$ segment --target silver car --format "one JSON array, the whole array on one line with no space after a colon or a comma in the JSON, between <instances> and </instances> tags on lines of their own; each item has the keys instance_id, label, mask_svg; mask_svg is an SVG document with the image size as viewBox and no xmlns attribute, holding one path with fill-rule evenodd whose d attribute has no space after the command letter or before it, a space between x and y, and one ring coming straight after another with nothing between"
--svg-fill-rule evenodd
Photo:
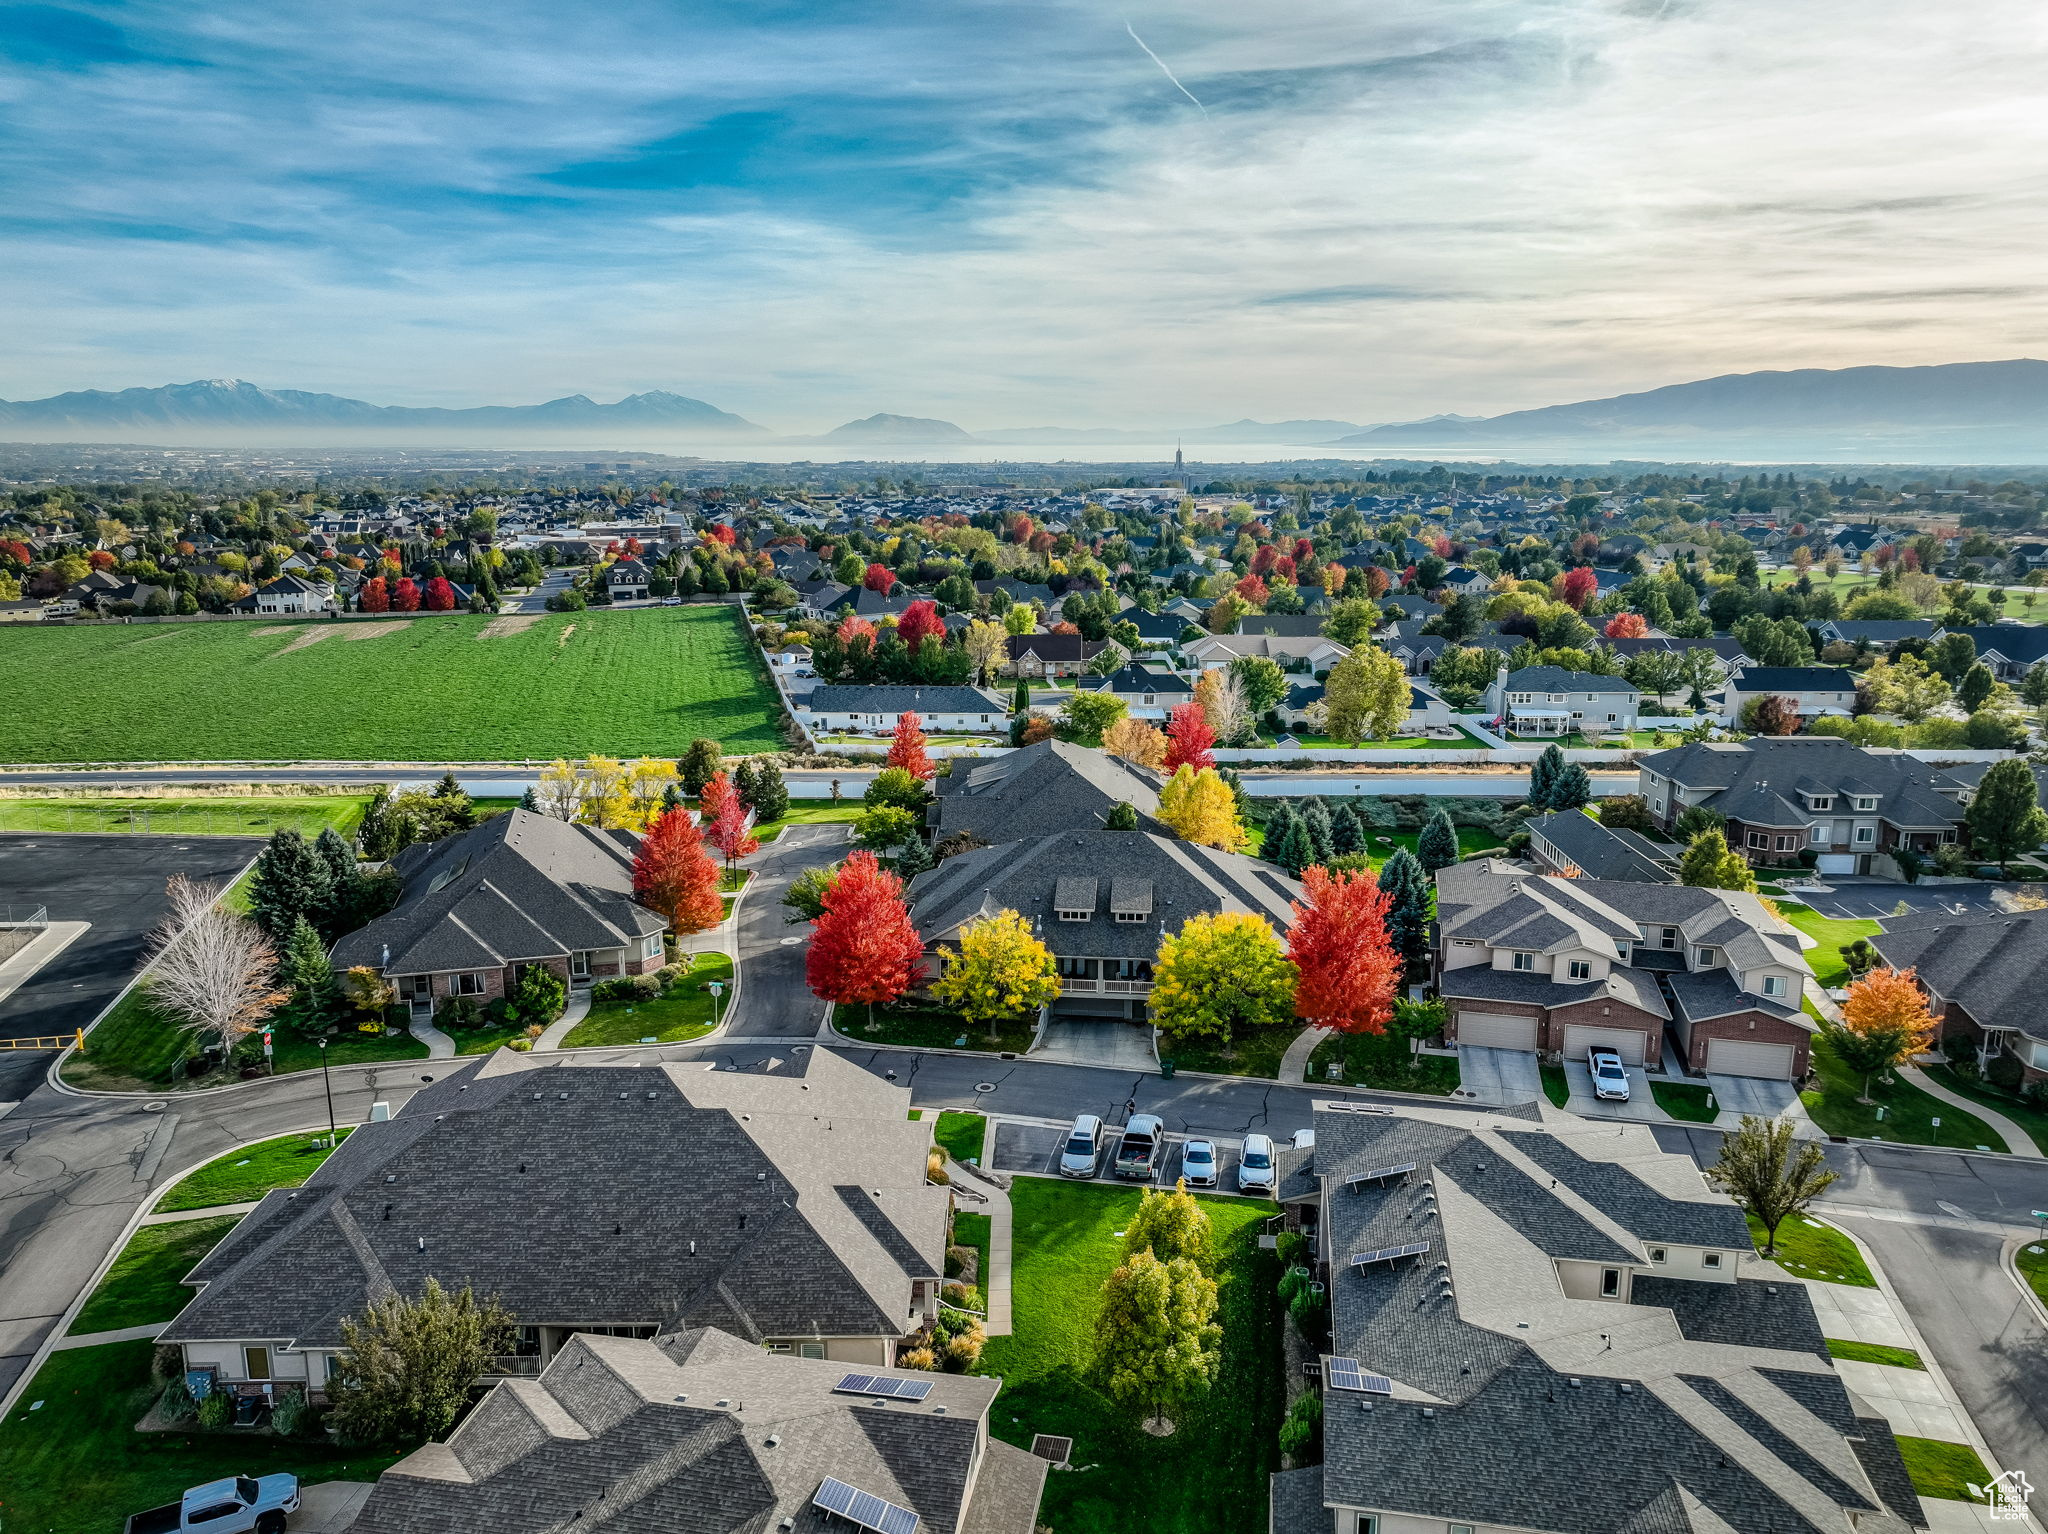
<instances>
[{"instance_id":1,"label":"silver car","mask_svg":"<svg viewBox=\"0 0 2048 1534\"><path fill-rule=\"evenodd\" d=\"M1083 1114L1076 1117L1063 1146L1058 1165L1060 1176L1087 1179L1095 1176L1100 1152L1103 1124L1099 1116Z\"/></svg>"},{"instance_id":2,"label":"silver car","mask_svg":"<svg viewBox=\"0 0 2048 1534\"><path fill-rule=\"evenodd\" d=\"M1216 1149L1213 1143L1204 1139L1191 1139L1182 1146L1181 1176L1190 1187L1215 1188L1218 1180L1218 1162Z\"/></svg>"},{"instance_id":3,"label":"silver car","mask_svg":"<svg viewBox=\"0 0 2048 1534\"><path fill-rule=\"evenodd\" d=\"M1273 1194L1275 1187L1274 1144L1268 1136L1253 1133L1244 1138L1237 1174L1239 1192Z\"/></svg>"}]
</instances>

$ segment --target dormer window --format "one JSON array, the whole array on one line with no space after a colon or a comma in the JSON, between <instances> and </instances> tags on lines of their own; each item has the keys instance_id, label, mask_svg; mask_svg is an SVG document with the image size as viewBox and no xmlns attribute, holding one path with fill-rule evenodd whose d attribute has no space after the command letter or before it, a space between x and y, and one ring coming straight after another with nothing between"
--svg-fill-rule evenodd
<instances>
[{"instance_id":1,"label":"dormer window","mask_svg":"<svg viewBox=\"0 0 2048 1534\"><path fill-rule=\"evenodd\" d=\"M1810 807L1815 812L1825 812L1832 809L1833 801L1833 795L1813 796L1810 800Z\"/></svg>"},{"instance_id":2,"label":"dormer window","mask_svg":"<svg viewBox=\"0 0 2048 1534\"><path fill-rule=\"evenodd\" d=\"M1091 919L1091 912L1084 910L1069 910L1064 909L1056 911L1057 919L1063 922L1085 922Z\"/></svg>"},{"instance_id":3,"label":"dormer window","mask_svg":"<svg viewBox=\"0 0 2048 1534\"><path fill-rule=\"evenodd\" d=\"M1853 808L1859 812L1872 812L1877 809L1878 801L1876 796L1856 796L1853 800Z\"/></svg>"},{"instance_id":4,"label":"dormer window","mask_svg":"<svg viewBox=\"0 0 2048 1534\"><path fill-rule=\"evenodd\" d=\"M1527 972L1534 971L1535 955L1531 952L1517 951L1511 954L1511 966L1513 970Z\"/></svg>"},{"instance_id":5,"label":"dormer window","mask_svg":"<svg viewBox=\"0 0 2048 1534\"><path fill-rule=\"evenodd\" d=\"M1700 968L1713 968L1717 966L1719 961L1718 949L1709 947L1704 947L1699 950L1698 961Z\"/></svg>"},{"instance_id":6,"label":"dormer window","mask_svg":"<svg viewBox=\"0 0 2048 1534\"><path fill-rule=\"evenodd\" d=\"M1568 962L1568 978L1575 980L1587 980L1591 978L1591 966L1589 961L1581 960L1573 960Z\"/></svg>"}]
</instances>

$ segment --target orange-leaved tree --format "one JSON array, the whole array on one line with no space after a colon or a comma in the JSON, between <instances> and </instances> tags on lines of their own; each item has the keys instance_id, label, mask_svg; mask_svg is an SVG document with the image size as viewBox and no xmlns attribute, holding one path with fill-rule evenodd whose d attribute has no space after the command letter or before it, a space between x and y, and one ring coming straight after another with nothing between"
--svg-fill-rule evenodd
<instances>
[{"instance_id":1,"label":"orange-leaved tree","mask_svg":"<svg viewBox=\"0 0 2048 1534\"><path fill-rule=\"evenodd\" d=\"M728 866L757 850L760 843L750 832L748 807L731 784L727 774L722 770L707 781L700 805L704 813L710 842L721 854Z\"/></svg>"},{"instance_id":2,"label":"orange-leaved tree","mask_svg":"<svg viewBox=\"0 0 2048 1534\"><path fill-rule=\"evenodd\" d=\"M1601 631L1608 638L1644 638L1648 632L1648 623L1639 613L1621 612L1611 617Z\"/></svg>"},{"instance_id":3,"label":"orange-leaved tree","mask_svg":"<svg viewBox=\"0 0 2048 1534\"><path fill-rule=\"evenodd\" d=\"M814 922L806 959L806 982L815 995L840 1004L865 1003L871 1025L873 1003L893 1001L909 987L922 961L923 947L902 898L903 881L881 868L872 851L852 852L823 896L823 912Z\"/></svg>"},{"instance_id":4,"label":"orange-leaved tree","mask_svg":"<svg viewBox=\"0 0 2048 1534\"><path fill-rule=\"evenodd\" d=\"M679 806L659 812L649 823L633 861L634 898L666 919L676 932L689 935L716 927L722 918L722 905L718 889L718 869L704 848L703 840L689 812Z\"/></svg>"},{"instance_id":5,"label":"orange-leaved tree","mask_svg":"<svg viewBox=\"0 0 2048 1534\"><path fill-rule=\"evenodd\" d=\"M1405 966L1392 947L1384 921L1391 899L1368 870L1334 874L1312 865L1301 875L1305 900L1294 903L1287 953L1299 972L1295 993L1295 1014L1311 1025L1348 1032L1382 1033L1393 1014L1393 1005Z\"/></svg>"},{"instance_id":6,"label":"orange-leaved tree","mask_svg":"<svg viewBox=\"0 0 2048 1534\"><path fill-rule=\"evenodd\" d=\"M1852 985L1842 1008L1842 1022L1823 1030L1829 1047L1845 1068L1857 1072L1864 1081L1863 1100L1869 1101L1870 1078L1920 1054L1932 1040L1937 1025L1911 968L1902 971L1880 966Z\"/></svg>"},{"instance_id":7,"label":"orange-leaved tree","mask_svg":"<svg viewBox=\"0 0 2048 1534\"><path fill-rule=\"evenodd\" d=\"M920 715L914 711L905 711L898 717L887 757L887 765L904 769L923 782L933 779L935 769L925 750L926 739L922 731Z\"/></svg>"}]
</instances>

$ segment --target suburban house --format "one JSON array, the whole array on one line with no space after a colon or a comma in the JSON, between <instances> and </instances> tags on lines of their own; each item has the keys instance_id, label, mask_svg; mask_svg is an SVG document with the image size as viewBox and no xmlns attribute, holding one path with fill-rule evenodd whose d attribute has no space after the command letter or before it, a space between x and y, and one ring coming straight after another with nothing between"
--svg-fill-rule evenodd
<instances>
[{"instance_id":1,"label":"suburban house","mask_svg":"<svg viewBox=\"0 0 2048 1534\"><path fill-rule=\"evenodd\" d=\"M991 690L965 685L853 684L822 684L792 702L797 720L817 734L852 733L890 733L904 711L919 714L924 730L935 733L985 734L1007 728L1009 702Z\"/></svg>"},{"instance_id":2,"label":"suburban house","mask_svg":"<svg viewBox=\"0 0 2048 1534\"><path fill-rule=\"evenodd\" d=\"M1548 666L1525 667L1512 673L1503 665L1484 695L1483 709L1508 733L1540 736L1634 731L1640 692L1624 679Z\"/></svg>"},{"instance_id":3,"label":"suburban house","mask_svg":"<svg viewBox=\"0 0 2048 1534\"><path fill-rule=\"evenodd\" d=\"M1271 1477L1270 1534L1651 1534L1764 1534L1768 1530L1902 1534L1928 1525L1891 1428L1838 1374L1808 1289L1759 1267L1740 1208L1706 1186L1691 1158L1662 1150L1647 1126L1605 1123L1537 1127L1416 1109L1393 1115L1341 1101L1316 1103L1312 1149L1281 1152L1279 1197L1287 1226L1303 1232L1329 1307L1330 1351L1311 1363L1322 1389L1322 1463Z\"/></svg>"},{"instance_id":4,"label":"suburban house","mask_svg":"<svg viewBox=\"0 0 2048 1534\"><path fill-rule=\"evenodd\" d=\"M1139 665L1134 663L1106 676L1076 678L1076 690L1105 692L1123 701L1131 717L1155 721L1165 719L1176 706L1193 701L1194 684L1178 673L1161 667Z\"/></svg>"},{"instance_id":5,"label":"suburban house","mask_svg":"<svg viewBox=\"0 0 2048 1534\"><path fill-rule=\"evenodd\" d=\"M1998 680L2012 682L2021 681L2036 663L2048 658L2048 626L2005 622L1987 626L1939 630L1936 637L1950 633L1965 633L1971 636L1976 645L1978 659L1984 662Z\"/></svg>"},{"instance_id":6,"label":"suburban house","mask_svg":"<svg viewBox=\"0 0 2048 1534\"><path fill-rule=\"evenodd\" d=\"M613 602L643 600L648 597L651 572L645 563L637 557L628 557L617 560L605 568L607 593Z\"/></svg>"},{"instance_id":7,"label":"suburban house","mask_svg":"<svg viewBox=\"0 0 2048 1534\"><path fill-rule=\"evenodd\" d=\"M1750 703L1765 696L1778 696L1789 700L1803 721L1825 716L1848 717L1853 713L1856 690L1855 675L1848 670L1828 667L1747 667L1734 671L1713 699L1724 723L1738 724Z\"/></svg>"},{"instance_id":8,"label":"suburban house","mask_svg":"<svg viewBox=\"0 0 2048 1534\"><path fill-rule=\"evenodd\" d=\"M1447 701L1423 680L1409 683L1410 711L1395 733L1406 736L1417 736L1432 733L1452 737L1459 728L1456 718ZM1312 715L1309 710L1326 701L1326 686L1321 682L1305 681L1292 685L1275 710L1283 724L1291 730L1314 730L1321 714Z\"/></svg>"},{"instance_id":9,"label":"suburban house","mask_svg":"<svg viewBox=\"0 0 2048 1534\"><path fill-rule=\"evenodd\" d=\"M1526 821L1530 835L1529 854L1543 871L1573 878L1659 883L1677 883L1677 866L1663 849L1634 831L1609 827L1576 809L1549 813Z\"/></svg>"},{"instance_id":10,"label":"suburban house","mask_svg":"<svg viewBox=\"0 0 2048 1534\"><path fill-rule=\"evenodd\" d=\"M908 893L912 919L927 949L927 975L936 977L945 952L956 949L963 926L1007 908L1019 912L1056 957L1063 993L1055 1008L1062 1014L1143 1020L1152 983L1152 961L1161 940L1196 915L1238 911L1262 916L1283 934L1291 924L1290 903L1300 897L1300 885L1272 864L1164 835L1090 829L1068 830L965 852L914 878Z\"/></svg>"},{"instance_id":11,"label":"suburban house","mask_svg":"<svg viewBox=\"0 0 2048 1534\"><path fill-rule=\"evenodd\" d=\"M1901 643L1911 640L1931 640L1937 630L1936 620L1864 620L1828 619L1816 624L1815 635L1824 643L1845 643L1864 649L1889 653Z\"/></svg>"},{"instance_id":12,"label":"suburban house","mask_svg":"<svg viewBox=\"0 0 2048 1534\"><path fill-rule=\"evenodd\" d=\"M1325 615L1314 613L1292 614L1274 614L1254 613L1241 618L1236 626L1238 635L1256 634L1301 637L1320 637Z\"/></svg>"},{"instance_id":13,"label":"suburban house","mask_svg":"<svg viewBox=\"0 0 2048 1534\"><path fill-rule=\"evenodd\" d=\"M1113 640L1089 640L1078 634L1044 632L1008 636L1008 659L1004 673L1013 677L1042 678L1079 676L1087 673L1105 651L1113 651L1119 661L1128 661L1128 653Z\"/></svg>"},{"instance_id":14,"label":"suburban house","mask_svg":"<svg viewBox=\"0 0 2048 1534\"><path fill-rule=\"evenodd\" d=\"M822 619L839 617L851 609L853 595L857 588L841 584L833 580L820 577L793 585L798 597L798 610L804 617Z\"/></svg>"},{"instance_id":15,"label":"suburban house","mask_svg":"<svg viewBox=\"0 0 2048 1534\"><path fill-rule=\"evenodd\" d=\"M391 863L403 890L393 910L338 940L331 957L336 972L364 966L381 975L419 1015L427 1015L457 996L484 1003L510 992L524 968L539 963L574 984L598 977L648 973L663 967L665 920L633 900L632 860L640 838L628 830L603 830L516 808L452 837L404 848Z\"/></svg>"},{"instance_id":16,"label":"suburban house","mask_svg":"<svg viewBox=\"0 0 2048 1534\"><path fill-rule=\"evenodd\" d=\"M1700 804L1725 816L1727 842L1755 865L1802 864L1811 853L1818 873L1899 875L1889 850L1902 845L1922 853L1956 840L1970 789L1962 780L1904 754L1870 751L1824 735L1695 743L1645 756L1639 761L1640 789L1659 828L1669 831L1686 809Z\"/></svg>"},{"instance_id":17,"label":"suburban house","mask_svg":"<svg viewBox=\"0 0 2048 1534\"><path fill-rule=\"evenodd\" d=\"M1795 935L1753 895L1668 884L1533 875L1492 857L1439 870L1435 982L1451 1016L1448 1041L1581 1060L1592 1045L1610 1045L1629 1065L1658 1066L1668 1023L1688 1070L1795 1081L1806 1075L1813 1022L1800 1008L1803 986L1812 973Z\"/></svg>"},{"instance_id":18,"label":"suburban house","mask_svg":"<svg viewBox=\"0 0 2048 1534\"><path fill-rule=\"evenodd\" d=\"M1912 970L1941 1024L1940 1041L1973 1045L1982 1068L1993 1079L2015 1088L2048 1078L2048 1011L2041 999L2048 990L2048 911L2025 910L2000 913L1972 910L1960 916L1942 912L1921 912L1886 919L1884 932L1869 939L1889 967Z\"/></svg>"},{"instance_id":19,"label":"suburban house","mask_svg":"<svg viewBox=\"0 0 2048 1534\"><path fill-rule=\"evenodd\" d=\"M730 1331L700 1326L650 1341L591 1333L576 1335L537 1378L498 1381L444 1442L429 1443L385 1470L351 1528L353 1534L418 1534L422 1529L489 1528L500 1534L542 1534L579 1524L659 1530L825 1529L855 1510L874 1526L941 1534L1032 1534L1049 1461L991 1436L988 1417L1001 1380L925 1371L849 1370L845 1364L769 1353Z\"/></svg>"},{"instance_id":20,"label":"suburban house","mask_svg":"<svg viewBox=\"0 0 2048 1534\"><path fill-rule=\"evenodd\" d=\"M500 1298L518 1328L512 1353L496 1359L498 1375L535 1375L581 1332L640 1338L711 1325L769 1351L872 1367L892 1367L899 1341L935 1313L944 1266L951 1194L924 1179L931 1125L908 1119L909 1092L820 1049L748 1070L707 1071L700 1063L611 1066L505 1050L455 1063L387 1120L360 1125L300 1189L271 1191L185 1279L198 1291L160 1338L226 1390L258 1394L287 1380L323 1389L343 1348L342 1322L379 1297L417 1294L428 1278Z\"/></svg>"},{"instance_id":21,"label":"suburban house","mask_svg":"<svg viewBox=\"0 0 2048 1534\"><path fill-rule=\"evenodd\" d=\"M1225 667L1240 657L1261 656L1272 660L1284 671L1324 672L1350 653L1349 648L1322 635L1212 634L1187 643L1182 650L1196 671Z\"/></svg>"},{"instance_id":22,"label":"suburban house","mask_svg":"<svg viewBox=\"0 0 2048 1534\"><path fill-rule=\"evenodd\" d=\"M1396 658L1411 675L1428 674L1446 650L1458 648L1482 649L1494 652L1504 660L1526 641L1523 636L1500 633L1494 625L1488 623L1484 630L1465 639L1454 640L1440 634L1426 634L1421 631L1424 619L1396 623L1373 637L1374 641Z\"/></svg>"},{"instance_id":23,"label":"suburban house","mask_svg":"<svg viewBox=\"0 0 2048 1534\"><path fill-rule=\"evenodd\" d=\"M934 843L964 832L987 846L1020 841L1063 830L1091 830L1101 827L1118 802L1132 804L1142 830L1164 831L1156 819L1162 775L1098 750L1051 738L1011 752L994 761L958 764L953 772L934 781L935 797L927 809L927 826Z\"/></svg>"}]
</instances>

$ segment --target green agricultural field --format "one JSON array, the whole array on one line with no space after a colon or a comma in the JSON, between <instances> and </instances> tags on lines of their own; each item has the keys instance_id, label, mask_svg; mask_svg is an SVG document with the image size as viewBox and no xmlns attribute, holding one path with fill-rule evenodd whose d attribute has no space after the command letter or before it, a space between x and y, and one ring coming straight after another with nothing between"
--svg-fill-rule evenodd
<instances>
[{"instance_id":1,"label":"green agricultural field","mask_svg":"<svg viewBox=\"0 0 2048 1534\"><path fill-rule=\"evenodd\" d=\"M737 608L701 605L666 609L353 622L313 621L13 628L0 636L0 672L47 682L18 689L0 716L0 762L331 759L412 761L549 759L590 754L675 756L696 736L710 736L739 751L780 747L779 706Z\"/></svg>"}]
</instances>

